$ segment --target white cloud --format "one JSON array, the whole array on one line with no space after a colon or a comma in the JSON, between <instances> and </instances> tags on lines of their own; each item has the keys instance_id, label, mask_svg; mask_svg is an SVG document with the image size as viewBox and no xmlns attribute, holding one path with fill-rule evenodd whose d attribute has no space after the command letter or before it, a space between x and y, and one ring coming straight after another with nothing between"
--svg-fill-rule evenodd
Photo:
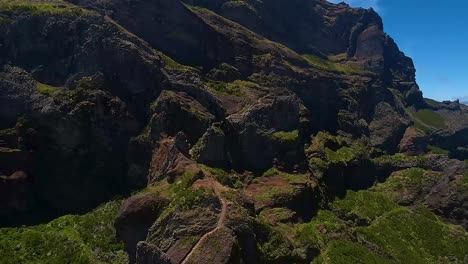
<instances>
[{"instance_id":1,"label":"white cloud","mask_svg":"<svg viewBox=\"0 0 468 264\"><path fill-rule=\"evenodd\" d=\"M379 4L380 4L380 0L327 0L334 3L345 2L351 6L354 7L360 7L367 8L372 7L375 11L380 12L382 12L382 10Z\"/></svg>"}]
</instances>

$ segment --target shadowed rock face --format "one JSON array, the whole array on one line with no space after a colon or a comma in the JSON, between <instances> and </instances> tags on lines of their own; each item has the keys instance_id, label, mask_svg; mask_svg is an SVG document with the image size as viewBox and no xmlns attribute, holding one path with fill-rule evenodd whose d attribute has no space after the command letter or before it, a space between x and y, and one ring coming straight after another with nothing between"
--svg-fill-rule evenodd
<instances>
[{"instance_id":1,"label":"shadowed rock face","mask_svg":"<svg viewBox=\"0 0 468 264\"><path fill-rule=\"evenodd\" d=\"M351 47L350 39L355 39L368 27L375 26L381 31L382 27L381 19L375 12L362 9L351 9L345 4L334 5L324 1L308 1L300 0L290 1L286 6L280 1L245 1L241 2L231 1L192 0L187 3L198 5L202 5L214 11L231 20L235 21L257 33L287 46L300 53L308 53L312 51L337 54L349 51L350 56L355 56L356 46ZM353 29L356 24L360 25Z\"/></svg>"},{"instance_id":2,"label":"shadowed rock face","mask_svg":"<svg viewBox=\"0 0 468 264\"><path fill-rule=\"evenodd\" d=\"M69 2L94 10L104 15L108 16L134 34L144 39L147 43L168 55L178 61L193 65L198 65L206 67L213 67L223 61L231 59L232 53L229 49L225 49L230 43L220 34L211 28L206 26L201 20L179 1L163 0L154 1L146 0L137 0L133 1L121 0L70 0Z\"/></svg>"},{"instance_id":3,"label":"shadowed rock face","mask_svg":"<svg viewBox=\"0 0 468 264\"><path fill-rule=\"evenodd\" d=\"M114 227L132 263L310 263L321 254L327 254L330 241L343 240L356 242L379 257L401 260L391 249L363 242L355 227L372 226L380 215L358 216L368 208L348 214L341 212L355 208L336 209L336 202L346 198L350 190L366 194L378 190L386 203L371 210L370 215L383 208L427 208L451 224L467 225L466 160L468 156L468 108L457 102L440 103L423 98L416 81L413 62L401 52L391 37L385 34L381 19L373 10L357 9L320 0L267 1L169 0L68 0L12 1L0 0L0 224L11 226L39 223L61 214L83 212L117 195L128 195L116 218Z\"/></svg>"}]
</instances>

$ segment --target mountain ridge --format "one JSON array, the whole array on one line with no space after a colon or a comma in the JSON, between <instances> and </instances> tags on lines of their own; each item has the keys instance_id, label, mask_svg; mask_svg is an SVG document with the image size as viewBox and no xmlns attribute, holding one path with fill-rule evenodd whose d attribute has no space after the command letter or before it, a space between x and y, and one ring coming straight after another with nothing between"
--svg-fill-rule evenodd
<instances>
[{"instance_id":1,"label":"mountain ridge","mask_svg":"<svg viewBox=\"0 0 468 264\"><path fill-rule=\"evenodd\" d=\"M460 264L466 256L467 216L468 107L458 102L438 102L424 98L416 82L414 64L383 30L382 21L376 12L318 0L279 1L151 0L0 0L0 191L0 225L13 227L0 229L6 239L0 243L0 252L12 250L9 239L18 240L29 260L36 261L63 261L62 256L29 246L16 232L70 238L75 248L62 247L86 263L183 263L349 263L357 258L367 262L397 263L409 258L422 263L451 259ZM91 238L88 215L93 215L107 223L101 229L115 234L119 241L102 240L100 245ZM126 197L119 209L91 209L119 195ZM13 263L22 256L5 255L4 262ZM395 236L405 237L406 244L400 247ZM73 230L65 232L52 223L57 223ZM87 213L81 217L69 217L69 213ZM221 211L223 220L221 228L217 222ZM45 227L38 225L56 218ZM49 252L61 249L50 246ZM124 249L129 260L122 258Z\"/></svg>"}]
</instances>

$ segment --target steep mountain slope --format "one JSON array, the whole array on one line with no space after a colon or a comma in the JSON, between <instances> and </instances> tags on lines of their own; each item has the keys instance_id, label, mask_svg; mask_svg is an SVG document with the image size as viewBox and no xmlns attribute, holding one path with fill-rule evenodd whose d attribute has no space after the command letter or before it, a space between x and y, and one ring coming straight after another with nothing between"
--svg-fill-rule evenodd
<instances>
[{"instance_id":1,"label":"steep mountain slope","mask_svg":"<svg viewBox=\"0 0 468 264\"><path fill-rule=\"evenodd\" d=\"M0 0L0 225L16 227L0 229L0 262L13 263L24 261L59 263L67 262L67 256L56 252L70 252L68 261L79 263L120 263L128 261L121 254L125 250L131 263L403 263L410 258L416 263L464 263L468 249L468 184L468 107L457 102L437 102L423 98L415 79L414 65L383 30L382 20L373 10L355 9L345 4L332 4L322 0L267 1L163 0ZM117 214L114 201L82 216L63 216L47 224L39 224L65 214L88 212L99 204L120 195L127 197ZM49 236L74 242L55 246L46 243ZM114 233L122 243L100 238L101 232ZM95 229L90 228L88 214L102 219ZM6 254L19 238L19 255ZM28 244L23 233L34 238L34 244ZM96 239L89 238L90 232L96 232Z\"/></svg>"}]
</instances>

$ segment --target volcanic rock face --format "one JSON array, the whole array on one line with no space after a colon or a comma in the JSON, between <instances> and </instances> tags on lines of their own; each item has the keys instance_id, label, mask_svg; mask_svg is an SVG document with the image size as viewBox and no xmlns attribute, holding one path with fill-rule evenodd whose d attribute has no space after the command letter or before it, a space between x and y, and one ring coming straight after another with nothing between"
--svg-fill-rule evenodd
<instances>
[{"instance_id":1,"label":"volcanic rock face","mask_svg":"<svg viewBox=\"0 0 468 264\"><path fill-rule=\"evenodd\" d=\"M406 153L414 155L419 155L424 153L427 147L427 138L424 133L423 133L412 127L408 127L410 128L407 128L403 137L400 142L399 147L399 151L402 153Z\"/></svg>"},{"instance_id":2,"label":"volcanic rock face","mask_svg":"<svg viewBox=\"0 0 468 264\"><path fill-rule=\"evenodd\" d=\"M313 263L333 263L341 258L350 263L356 258L379 263L416 259L435 263L449 259L461 262L467 248L452 247L436 250L447 245L467 245L467 195L468 107L457 102L440 103L424 98L416 83L413 63L383 30L382 21L375 11L351 8L345 4L333 4L323 0L266 1L170 0L0 0L0 224L7 226L39 223L62 214L84 212L117 195L127 196L111 227L123 244L112 246L101 241L83 240L93 260L110 263L116 248L126 249L129 263ZM393 234L375 231L389 226L410 227L415 230L398 230L399 235L412 234L406 247L421 251L406 251L391 243ZM426 228L440 232L443 242L426 242ZM48 263L54 254L31 254L32 261ZM409 225L401 225L397 222L407 217ZM52 221L48 228L58 228Z\"/></svg>"}]
</instances>

